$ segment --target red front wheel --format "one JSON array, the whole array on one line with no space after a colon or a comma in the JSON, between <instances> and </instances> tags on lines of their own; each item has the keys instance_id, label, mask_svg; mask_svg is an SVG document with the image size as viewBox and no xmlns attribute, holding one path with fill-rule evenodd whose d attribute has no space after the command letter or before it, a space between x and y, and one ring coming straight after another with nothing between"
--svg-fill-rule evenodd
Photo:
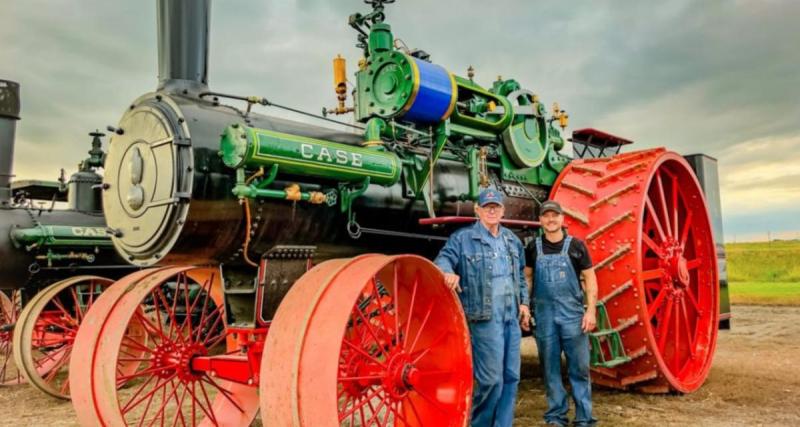
<instances>
[{"instance_id":1,"label":"red front wheel","mask_svg":"<svg viewBox=\"0 0 800 427\"><path fill-rule=\"evenodd\" d=\"M261 371L261 411L279 426L464 426L468 422L472 389L471 351L467 326L457 296L443 285L442 275L435 266L423 258L411 255L394 256L367 255L348 260L333 260L321 264L301 277L280 305L267 338Z\"/></svg>"},{"instance_id":2,"label":"red front wheel","mask_svg":"<svg viewBox=\"0 0 800 427\"><path fill-rule=\"evenodd\" d=\"M258 410L257 388L216 379L213 372L196 370L192 363L195 357L226 353L225 317L218 270L187 267L174 267L151 270L126 277L111 287L99 300L89 315L75 342L75 353L83 356L85 367L77 367L78 362L73 358L70 380L80 382L86 387L73 391L72 399L82 425L135 426L150 425L215 426L248 426Z\"/></svg>"}]
</instances>

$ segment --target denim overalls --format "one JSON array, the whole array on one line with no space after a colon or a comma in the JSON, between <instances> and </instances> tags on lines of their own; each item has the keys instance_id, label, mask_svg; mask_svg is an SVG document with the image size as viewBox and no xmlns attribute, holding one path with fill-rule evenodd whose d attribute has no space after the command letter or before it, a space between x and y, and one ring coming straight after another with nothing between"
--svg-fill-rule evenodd
<instances>
[{"instance_id":1,"label":"denim overalls","mask_svg":"<svg viewBox=\"0 0 800 427\"><path fill-rule=\"evenodd\" d=\"M513 423L515 402L520 375L520 343L521 335L518 318L519 304L512 266L511 251L502 235L493 236L484 228L486 235L481 237L491 245L489 270L492 298L492 314L490 320L469 322L471 338L475 379L471 426L476 427L511 427Z\"/></svg>"},{"instance_id":2,"label":"denim overalls","mask_svg":"<svg viewBox=\"0 0 800 427\"><path fill-rule=\"evenodd\" d=\"M546 388L548 408L544 416L545 422L564 425L568 423L567 414L569 407L561 376L561 356L562 350L566 357L569 381L572 387L572 396L576 406L575 425L593 425L596 421L592 416L591 387L589 369L589 345L587 335L582 331L581 324L584 313L583 304L583 293L568 252L573 237L567 236L564 241L562 251L557 254L544 254L542 248L542 236L535 240L537 255L535 268L534 289L534 314L536 322L535 335Z\"/></svg>"}]
</instances>

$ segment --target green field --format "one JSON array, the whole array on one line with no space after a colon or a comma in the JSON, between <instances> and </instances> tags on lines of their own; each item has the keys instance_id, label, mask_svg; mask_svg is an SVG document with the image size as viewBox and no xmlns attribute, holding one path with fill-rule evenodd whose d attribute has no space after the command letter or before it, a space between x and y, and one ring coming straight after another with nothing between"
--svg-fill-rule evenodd
<instances>
[{"instance_id":1,"label":"green field","mask_svg":"<svg viewBox=\"0 0 800 427\"><path fill-rule=\"evenodd\" d=\"M730 298L732 304L800 305L800 241L774 241L769 243L765 242L727 244L726 248Z\"/></svg>"}]
</instances>

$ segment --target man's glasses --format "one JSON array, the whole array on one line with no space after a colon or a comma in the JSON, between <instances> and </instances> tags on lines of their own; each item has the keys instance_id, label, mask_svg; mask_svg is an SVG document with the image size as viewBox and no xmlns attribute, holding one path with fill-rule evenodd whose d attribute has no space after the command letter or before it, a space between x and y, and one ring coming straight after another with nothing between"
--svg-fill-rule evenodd
<instances>
[{"instance_id":1,"label":"man's glasses","mask_svg":"<svg viewBox=\"0 0 800 427\"><path fill-rule=\"evenodd\" d=\"M504 210L504 208L505 207L496 205L494 206L484 207L480 208L485 211L493 213L496 212L500 212Z\"/></svg>"}]
</instances>

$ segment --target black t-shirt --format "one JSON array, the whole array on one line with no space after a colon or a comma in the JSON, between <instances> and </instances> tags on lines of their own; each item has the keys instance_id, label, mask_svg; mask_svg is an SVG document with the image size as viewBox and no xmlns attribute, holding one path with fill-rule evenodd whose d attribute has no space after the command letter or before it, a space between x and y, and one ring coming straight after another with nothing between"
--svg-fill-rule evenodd
<instances>
[{"instance_id":1,"label":"black t-shirt","mask_svg":"<svg viewBox=\"0 0 800 427\"><path fill-rule=\"evenodd\" d=\"M573 237L568 251L568 255L571 261L579 282L581 279L580 273L584 270L591 268L593 264L587 246L579 239ZM535 279L535 273L537 253L535 238L531 240L526 248L526 266L533 270L533 276ZM564 239L554 243L549 241L546 237L542 236L542 252L547 255L560 253L563 249Z\"/></svg>"}]
</instances>

